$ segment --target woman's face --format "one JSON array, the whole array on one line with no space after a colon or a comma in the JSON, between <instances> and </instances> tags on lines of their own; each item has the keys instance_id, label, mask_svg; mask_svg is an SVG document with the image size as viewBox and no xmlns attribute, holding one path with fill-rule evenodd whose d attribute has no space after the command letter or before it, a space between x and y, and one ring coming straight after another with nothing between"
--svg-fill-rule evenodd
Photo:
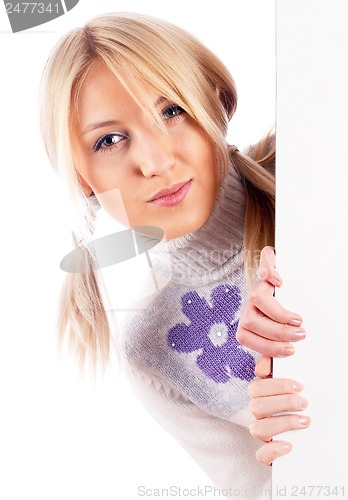
<instances>
[{"instance_id":1,"label":"woman's face","mask_svg":"<svg viewBox=\"0 0 348 500\"><path fill-rule=\"evenodd\" d=\"M216 161L215 149L207 135L184 110L149 88L148 96L165 125L167 133L159 128L144 112L129 94L111 71L104 64L98 64L84 82L79 99L78 122L72 133L72 142L74 162L87 196L93 190L102 207L115 219L128 226L155 226L163 229L167 239L174 238L196 230L204 224L210 214L217 194L220 177Z\"/></svg>"}]
</instances>

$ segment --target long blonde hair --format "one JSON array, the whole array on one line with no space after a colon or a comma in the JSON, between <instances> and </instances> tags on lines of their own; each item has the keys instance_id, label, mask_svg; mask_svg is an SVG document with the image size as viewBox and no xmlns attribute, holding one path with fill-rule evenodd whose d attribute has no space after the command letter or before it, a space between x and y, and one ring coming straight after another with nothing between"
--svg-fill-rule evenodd
<instances>
[{"instance_id":1,"label":"long blonde hair","mask_svg":"<svg viewBox=\"0 0 348 500\"><path fill-rule=\"evenodd\" d=\"M227 126L236 109L237 101L236 87L230 73L218 58L200 42L188 33L166 22L143 15L122 13L98 16L81 28L74 29L59 41L46 65L41 86L41 117L42 133L46 150L51 162L67 185L78 214L76 231L77 237L89 242L92 238L98 204L94 198L85 195L74 166L71 150L70 132L78 117L79 92L87 76L96 63L102 61L117 77L132 96L152 118L158 119L152 104L146 100L145 87L149 85L154 89L183 108L206 132L214 143L221 172L225 175L232 155L234 164L242 177L247 195L244 244L247 270L252 270L257 262L255 258L264 246L274 244L274 175L273 171L275 154L274 142L269 134L246 154L230 149L226 142ZM82 366L88 360L95 366L99 363L105 367L108 361L110 346L110 335L108 322L92 266L92 256L85 251L84 273L68 273L61 293L58 329L61 341L67 338Z\"/></svg>"}]
</instances>

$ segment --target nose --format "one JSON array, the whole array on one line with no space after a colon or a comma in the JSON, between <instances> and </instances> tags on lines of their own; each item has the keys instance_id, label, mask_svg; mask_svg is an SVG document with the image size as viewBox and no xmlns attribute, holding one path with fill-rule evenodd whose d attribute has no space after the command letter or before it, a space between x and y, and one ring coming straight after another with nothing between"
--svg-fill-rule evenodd
<instances>
[{"instance_id":1,"label":"nose","mask_svg":"<svg viewBox=\"0 0 348 500\"><path fill-rule=\"evenodd\" d=\"M151 177L157 175L164 175L175 166L175 160L174 147L170 135L154 126L150 126L146 131L141 133L137 139L137 145L133 144L136 149L136 162L142 173L146 177Z\"/></svg>"}]
</instances>

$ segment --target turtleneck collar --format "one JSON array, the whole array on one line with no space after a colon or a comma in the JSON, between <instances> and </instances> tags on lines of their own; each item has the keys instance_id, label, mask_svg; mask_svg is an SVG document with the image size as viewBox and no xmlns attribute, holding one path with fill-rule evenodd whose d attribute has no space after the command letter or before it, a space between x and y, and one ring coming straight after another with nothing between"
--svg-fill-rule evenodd
<instances>
[{"instance_id":1,"label":"turtleneck collar","mask_svg":"<svg viewBox=\"0 0 348 500\"><path fill-rule=\"evenodd\" d=\"M172 279L181 283L195 286L207 284L220 279L234 268L240 266L243 258L242 253L244 229L245 199L245 192L241 178L231 160L228 172L221 184L211 213L206 222L197 230L180 237L160 242L150 252L156 272L158 272L157 265L163 265L163 259L159 258L161 254L169 254Z\"/></svg>"}]
</instances>

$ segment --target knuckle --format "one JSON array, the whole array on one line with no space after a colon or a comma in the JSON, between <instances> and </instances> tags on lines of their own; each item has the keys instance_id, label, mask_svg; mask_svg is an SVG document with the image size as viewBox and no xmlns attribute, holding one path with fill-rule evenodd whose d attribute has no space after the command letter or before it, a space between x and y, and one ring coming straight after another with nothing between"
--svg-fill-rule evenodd
<instances>
[{"instance_id":1,"label":"knuckle","mask_svg":"<svg viewBox=\"0 0 348 500\"><path fill-rule=\"evenodd\" d=\"M295 398L293 394L289 394L286 399L286 408L287 410L291 410L296 406L296 402L295 399L297 399L295 395Z\"/></svg>"},{"instance_id":2,"label":"knuckle","mask_svg":"<svg viewBox=\"0 0 348 500\"><path fill-rule=\"evenodd\" d=\"M288 379L284 379L279 381L279 392L282 394L292 393L293 391L291 381Z\"/></svg>"},{"instance_id":3,"label":"knuckle","mask_svg":"<svg viewBox=\"0 0 348 500\"><path fill-rule=\"evenodd\" d=\"M272 458L273 456L272 451L270 454L269 448L269 444L265 444L262 446L256 451L255 456L258 463L261 464L269 466L272 464L273 459Z\"/></svg>"},{"instance_id":4,"label":"knuckle","mask_svg":"<svg viewBox=\"0 0 348 500\"><path fill-rule=\"evenodd\" d=\"M290 341L291 339L292 333L292 329L286 324L281 324L280 327L280 332L281 340L286 341ZM287 319L284 319L285 322L287 322Z\"/></svg>"},{"instance_id":5,"label":"knuckle","mask_svg":"<svg viewBox=\"0 0 348 500\"><path fill-rule=\"evenodd\" d=\"M275 250L273 246L267 245L261 250L261 255L265 256L266 255L275 255Z\"/></svg>"},{"instance_id":6,"label":"knuckle","mask_svg":"<svg viewBox=\"0 0 348 500\"><path fill-rule=\"evenodd\" d=\"M275 446L270 446L269 452L268 455L268 463L271 463L279 456L278 451Z\"/></svg>"},{"instance_id":7,"label":"knuckle","mask_svg":"<svg viewBox=\"0 0 348 500\"><path fill-rule=\"evenodd\" d=\"M294 415L296 414L290 416L289 425L291 426L290 428L294 430L297 429L298 429L298 415Z\"/></svg>"},{"instance_id":8,"label":"knuckle","mask_svg":"<svg viewBox=\"0 0 348 500\"><path fill-rule=\"evenodd\" d=\"M269 357L275 357L277 352L276 347L271 343L273 342L265 342L264 345L262 352L262 354L263 354Z\"/></svg>"},{"instance_id":9,"label":"knuckle","mask_svg":"<svg viewBox=\"0 0 348 500\"><path fill-rule=\"evenodd\" d=\"M247 387L247 391L248 395L252 398L254 397L256 388L259 382L258 380L254 380L250 382Z\"/></svg>"},{"instance_id":10,"label":"knuckle","mask_svg":"<svg viewBox=\"0 0 348 500\"><path fill-rule=\"evenodd\" d=\"M265 378L269 376L271 372L270 368L266 368L265 366L256 364L256 366L254 372L254 373L256 377Z\"/></svg>"},{"instance_id":11,"label":"knuckle","mask_svg":"<svg viewBox=\"0 0 348 500\"><path fill-rule=\"evenodd\" d=\"M263 440L263 435L257 421L253 421L249 426L249 431L252 436L257 439L262 441Z\"/></svg>"},{"instance_id":12,"label":"knuckle","mask_svg":"<svg viewBox=\"0 0 348 500\"><path fill-rule=\"evenodd\" d=\"M254 398L249 401L249 409L256 419L257 417L258 419L258 410L259 406L257 400Z\"/></svg>"},{"instance_id":13,"label":"knuckle","mask_svg":"<svg viewBox=\"0 0 348 500\"><path fill-rule=\"evenodd\" d=\"M260 278L264 280L268 278L269 273L268 269L264 265L260 265L258 269L258 274Z\"/></svg>"},{"instance_id":14,"label":"knuckle","mask_svg":"<svg viewBox=\"0 0 348 500\"><path fill-rule=\"evenodd\" d=\"M260 295L260 287L259 282L254 285L254 287L250 290L249 295L249 299L252 304L254 304L258 303Z\"/></svg>"},{"instance_id":15,"label":"knuckle","mask_svg":"<svg viewBox=\"0 0 348 500\"><path fill-rule=\"evenodd\" d=\"M279 342L284 340L284 337L282 333L281 329L278 329L277 327L277 331L275 331L273 335L273 339L274 341L278 341Z\"/></svg>"},{"instance_id":16,"label":"knuckle","mask_svg":"<svg viewBox=\"0 0 348 500\"><path fill-rule=\"evenodd\" d=\"M236 340L240 343L242 344L246 337L244 327L243 329L242 325L239 325L239 327L236 333Z\"/></svg>"},{"instance_id":17,"label":"knuckle","mask_svg":"<svg viewBox=\"0 0 348 500\"><path fill-rule=\"evenodd\" d=\"M260 446L262 447L258 449L255 454L256 459L259 464L267 464L266 457L264 455L264 446Z\"/></svg>"},{"instance_id":18,"label":"knuckle","mask_svg":"<svg viewBox=\"0 0 348 500\"><path fill-rule=\"evenodd\" d=\"M296 409L298 407L299 403L299 398L296 394L292 394L288 396L288 401L289 409Z\"/></svg>"},{"instance_id":19,"label":"knuckle","mask_svg":"<svg viewBox=\"0 0 348 500\"><path fill-rule=\"evenodd\" d=\"M269 465L271 465L273 461L277 458L278 458L278 454L277 451L274 446L273 443L266 443L258 449L255 455L258 462L262 464Z\"/></svg>"},{"instance_id":20,"label":"knuckle","mask_svg":"<svg viewBox=\"0 0 348 500\"><path fill-rule=\"evenodd\" d=\"M254 420L249 426L249 432L252 436L256 438L256 423Z\"/></svg>"},{"instance_id":21,"label":"knuckle","mask_svg":"<svg viewBox=\"0 0 348 500\"><path fill-rule=\"evenodd\" d=\"M245 315L242 319L242 327L247 330L252 331L255 329L255 319L249 314L250 315Z\"/></svg>"}]
</instances>

